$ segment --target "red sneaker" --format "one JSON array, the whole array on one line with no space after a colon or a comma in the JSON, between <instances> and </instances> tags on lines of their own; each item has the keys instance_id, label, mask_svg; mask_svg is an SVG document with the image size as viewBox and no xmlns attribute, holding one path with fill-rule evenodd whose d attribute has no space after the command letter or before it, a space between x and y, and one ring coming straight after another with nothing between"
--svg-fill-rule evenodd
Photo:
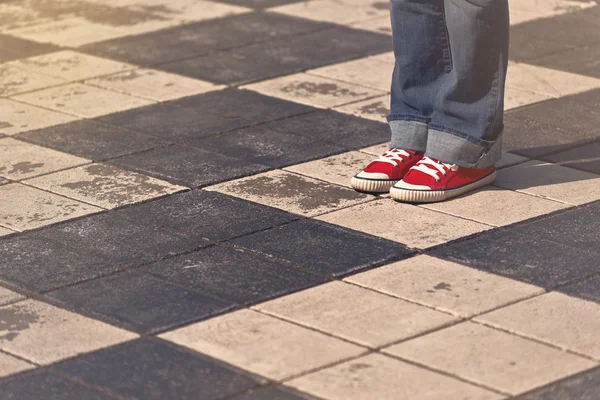
<instances>
[{"instance_id":1,"label":"red sneaker","mask_svg":"<svg viewBox=\"0 0 600 400\"><path fill-rule=\"evenodd\" d=\"M442 201L460 195L491 183L495 180L496 174L495 165L482 169L466 168L440 162L428 157L424 157L408 171L404 178L391 188L390 194L393 199L400 201L421 203Z\"/></svg>"},{"instance_id":2,"label":"red sneaker","mask_svg":"<svg viewBox=\"0 0 600 400\"><path fill-rule=\"evenodd\" d=\"M392 148L369 164L351 180L351 186L357 191L369 193L388 193L392 186L404 177L408 170L418 162L423 157L423 153L400 149Z\"/></svg>"}]
</instances>

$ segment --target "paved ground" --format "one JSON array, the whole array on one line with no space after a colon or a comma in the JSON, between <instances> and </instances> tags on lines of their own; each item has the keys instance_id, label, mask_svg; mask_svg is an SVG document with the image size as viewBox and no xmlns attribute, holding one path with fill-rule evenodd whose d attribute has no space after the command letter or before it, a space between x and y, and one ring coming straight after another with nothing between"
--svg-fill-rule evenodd
<instances>
[{"instance_id":1,"label":"paved ground","mask_svg":"<svg viewBox=\"0 0 600 400\"><path fill-rule=\"evenodd\" d=\"M495 186L446 203L416 206L354 192L348 188L349 177L385 148L389 133L385 123L392 58L387 2L367 0L86 0L25 0L0 2L0 277L0 399L310 399L535 399L575 400L600 398L600 35L600 6L588 0L512 0L511 61L507 93L506 151Z\"/></svg>"}]
</instances>

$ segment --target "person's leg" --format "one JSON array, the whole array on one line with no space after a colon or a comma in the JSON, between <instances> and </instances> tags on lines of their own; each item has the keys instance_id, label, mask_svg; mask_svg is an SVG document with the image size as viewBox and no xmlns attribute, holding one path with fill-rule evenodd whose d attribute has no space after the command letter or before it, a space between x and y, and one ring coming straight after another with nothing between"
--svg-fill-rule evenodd
<instances>
[{"instance_id":1,"label":"person's leg","mask_svg":"<svg viewBox=\"0 0 600 400\"><path fill-rule=\"evenodd\" d=\"M507 68L509 32L508 0L445 0L445 14L450 40L449 50L451 54L452 64L451 70L436 97L434 110L429 128L426 156L451 164L455 164L461 167L482 169L493 165L501 157L501 140L503 127L504 87Z\"/></svg>"},{"instance_id":2,"label":"person's leg","mask_svg":"<svg viewBox=\"0 0 600 400\"><path fill-rule=\"evenodd\" d=\"M421 152L426 150L428 131L428 124L434 111L434 102L442 84L451 70L451 57L449 49L449 42L444 15L444 0L391 0L391 21L395 62L391 88L390 111L388 118L392 136L391 141L391 148L406 149Z\"/></svg>"}]
</instances>

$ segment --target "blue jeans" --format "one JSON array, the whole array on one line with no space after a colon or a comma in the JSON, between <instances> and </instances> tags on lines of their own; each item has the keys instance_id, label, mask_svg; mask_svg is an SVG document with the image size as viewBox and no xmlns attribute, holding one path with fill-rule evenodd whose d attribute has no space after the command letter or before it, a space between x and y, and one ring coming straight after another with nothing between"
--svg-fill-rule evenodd
<instances>
[{"instance_id":1,"label":"blue jeans","mask_svg":"<svg viewBox=\"0 0 600 400\"><path fill-rule=\"evenodd\" d=\"M486 168L500 159L503 126L504 94L509 36L508 0L391 0L391 15L395 61L391 92L391 105L388 119L392 134L391 147L424 152L428 156L444 162L470 168Z\"/></svg>"}]
</instances>

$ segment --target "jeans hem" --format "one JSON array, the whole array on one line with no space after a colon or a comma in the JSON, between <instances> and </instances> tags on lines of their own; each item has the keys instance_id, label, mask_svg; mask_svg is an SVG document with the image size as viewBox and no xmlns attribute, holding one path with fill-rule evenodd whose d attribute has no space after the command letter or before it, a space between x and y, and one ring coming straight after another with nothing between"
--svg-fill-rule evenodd
<instances>
[{"instance_id":1,"label":"jeans hem","mask_svg":"<svg viewBox=\"0 0 600 400\"><path fill-rule=\"evenodd\" d=\"M421 121L401 119L391 119L389 122L391 133L391 148L396 148L421 152L426 150L428 138L428 127L427 123Z\"/></svg>"},{"instance_id":2,"label":"jeans hem","mask_svg":"<svg viewBox=\"0 0 600 400\"><path fill-rule=\"evenodd\" d=\"M502 131L495 141L486 141L479 138L438 129L430 129L428 134L427 147L425 153L426 156L437 159L445 163L454 164L462 167L479 169L489 167L501 159L502 137Z\"/></svg>"}]
</instances>

